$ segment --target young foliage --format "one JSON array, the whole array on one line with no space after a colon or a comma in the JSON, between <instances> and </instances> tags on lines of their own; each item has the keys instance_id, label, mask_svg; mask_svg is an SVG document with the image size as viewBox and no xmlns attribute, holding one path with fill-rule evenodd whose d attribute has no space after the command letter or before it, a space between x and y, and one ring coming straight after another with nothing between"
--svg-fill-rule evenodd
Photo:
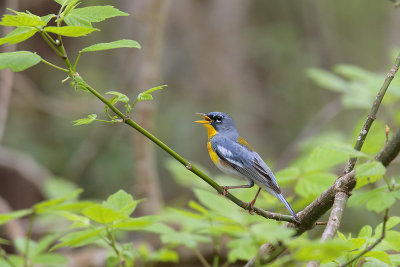
<instances>
[{"instance_id":1,"label":"young foliage","mask_svg":"<svg viewBox=\"0 0 400 267\"><path fill-rule=\"evenodd\" d=\"M37 64L41 61L41 57L35 53L34 53L27 51L18 51L16 52L0 53L0 69L10 68L11 70L15 72L19 72L27 69Z\"/></svg>"}]
</instances>

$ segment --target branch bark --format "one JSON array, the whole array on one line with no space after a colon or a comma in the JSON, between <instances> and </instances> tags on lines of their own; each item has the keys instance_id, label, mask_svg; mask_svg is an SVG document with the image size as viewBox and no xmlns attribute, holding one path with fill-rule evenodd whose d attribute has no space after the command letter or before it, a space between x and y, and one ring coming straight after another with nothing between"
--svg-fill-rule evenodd
<instances>
[{"instance_id":1,"label":"branch bark","mask_svg":"<svg viewBox=\"0 0 400 267\"><path fill-rule=\"evenodd\" d=\"M358 158L350 158L344 170L345 175L337 179L334 184L301 212L297 214L301 222L298 227L296 236L311 228L320 217L334 205L336 206L332 211L329 220L322 236L323 241L328 240L333 237L336 233L340 224L342 214L347 202L348 196L350 196L356 182L354 178L354 167ZM400 52L392 68L386 76L385 80L378 93L356 142L354 149L360 151L363 145L370 128L375 119L379 108L385 94L390 84L399 68L400 62ZM376 157L377 160L385 160L386 166L396 157L400 149L400 133L396 132L395 136L390 140ZM266 243L260 247L258 252L246 265L247 267L252 266L259 260L263 263L268 262L280 255L286 248L282 245L275 247L274 255L270 255L271 249L265 249L273 245ZM313 261L307 266L318 266L317 262ZM290 228L290 225L285 226Z\"/></svg>"}]
</instances>

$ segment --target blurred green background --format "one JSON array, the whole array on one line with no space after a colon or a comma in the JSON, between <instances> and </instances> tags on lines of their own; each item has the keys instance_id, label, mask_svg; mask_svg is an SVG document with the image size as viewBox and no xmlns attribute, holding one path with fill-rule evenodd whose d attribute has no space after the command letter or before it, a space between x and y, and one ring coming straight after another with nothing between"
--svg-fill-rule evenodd
<instances>
[{"instance_id":1,"label":"blurred green background","mask_svg":"<svg viewBox=\"0 0 400 267\"><path fill-rule=\"evenodd\" d=\"M298 156L313 148L304 142L308 140L318 141L317 135L352 143L382 82L394 59L392 51L399 45L399 9L395 9L390 1L366 0L302 1L178 0L171 0L164 12L165 24L161 33L162 41L156 52L160 57L160 78L147 88L141 88L138 81L143 73L143 55L149 46L147 33L156 16L147 10L145 1L121 0L97 2L112 5L132 16L115 18L95 25L100 31L80 39L64 38L70 56L74 59L80 49L93 43L115 41L123 38L134 39L143 45L142 51L123 49L83 55L78 71L87 82L102 93L113 90L123 92L133 98L140 92L155 86L167 84L167 89L155 93L153 102L140 102L140 106L150 105L155 115L143 118L152 121L154 134L172 148L191 162L198 163L212 174L221 174L210 161L206 148L206 130L192 121L197 120L196 112L222 111L232 115L241 134L259 153L275 172L286 167ZM104 106L92 96L82 91L76 92L67 83L61 84L66 75L41 64L16 75L2 145L26 153L57 176L73 181L85 190L84 196L88 198L103 198L121 188L133 193L137 177L134 138L138 133L124 125L95 123L74 127L72 121L93 113L102 114ZM367 93L363 107L353 108L343 106L340 94L322 89L310 76L309 68L322 68L330 71L338 63L358 66L377 74L378 84L372 83L372 93ZM162 199L167 203L179 203L188 190L180 186L173 180L166 163L170 156L154 146L157 172L162 190ZM38 15L57 12L58 5L50 0L19 0L19 10L28 10ZM38 52L44 58L58 64L62 63L39 37L36 36L27 42L18 45L18 49ZM395 128L398 123L393 117L396 103L379 113L382 128L387 123ZM9 189L21 184L8 181L10 173L0 171L0 186L4 191L15 192ZM29 204L11 203L15 207L20 208ZM6 1L0 1L3 15ZM383 134L380 139L384 144L384 133L379 128L377 132ZM134 110L131 118L137 118Z\"/></svg>"}]
</instances>

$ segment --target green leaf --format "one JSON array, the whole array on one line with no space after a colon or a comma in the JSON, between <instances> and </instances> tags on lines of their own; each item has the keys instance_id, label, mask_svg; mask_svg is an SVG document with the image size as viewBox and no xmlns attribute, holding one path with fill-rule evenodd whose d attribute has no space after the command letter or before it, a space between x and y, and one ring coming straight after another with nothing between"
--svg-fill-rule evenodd
<instances>
[{"instance_id":1,"label":"green leaf","mask_svg":"<svg viewBox=\"0 0 400 267\"><path fill-rule=\"evenodd\" d=\"M128 231L132 231L143 230L143 227L146 227L152 225L155 219L155 217L152 217L148 216L146 217L134 218L130 218L121 222L116 223L112 225L113 228Z\"/></svg>"},{"instance_id":2,"label":"green leaf","mask_svg":"<svg viewBox=\"0 0 400 267\"><path fill-rule=\"evenodd\" d=\"M81 8L76 8L72 10L65 16L64 20L67 25L73 26L77 26L92 27L91 23L100 22L106 19L119 16L128 16L129 14L121 11L117 9L112 6L106 5L108 6L92 6Z\"/></svg>"},{"instance_id":3,"label":"green leaf","mask_svg":"<svg viewBox=\"0 0 400 267\"><path fill-rule=\"evenodd\" d=\"M56 234L50 234L41 238L37 243L37 245L34 252L35 255L38 255L46 251L49 247L58 237L58 235Z\"/></svg>"},{"instance_id":4,"label":"green leaf","mask_svg":"<svg viewBox=\"0 0 400 267\"><path fill-rule=\"evenodd\" d=\"M139 201L134 201L132 196L124 191L123 190L119 190L119 191L113 194L108 197L107 201L103 202L102 206L113 210L127 217L133 212L137 205Z\"/></svg>"},{"instance_id":5,"label":"green leaf","mask_svg":"<svg viewBox=\"0 0 400 267\"><path fill-rule=\"evenodd\" d=\"M295 250L294 257L299 260L303 261L316 260L320 260L322 264L331 261L335 259L341 255L345 252L351 247L350 243L342 240L336 239L323 242L311 240L303 239L298 239L290 240L289 247L291 251Z\"/></svg>"},{"instance_id":6,"label":"green leaf","mask_svg":"<svg viewBox=\"0 0 400 267\"><path fill-rule=\"evenodd\" d=\"M131 40L123 39L121 40L112 42L104 43L100 43L92 45L81 50L81 52L86 52L97 51L113 49L120 48L136 48L140 49L141 47L139 43L135 41Z\"/></svg>"},{"instance_id":7,"label":"green leaf","mask_svg":"<svg viewBox=\"0 0 400 267\"><path fill-rule=\"evenodd\" d=\"M73 121L74 125L75 126L87 124L89 124L96 120L97 116L97 114L91 114L86 118L84 118Z\"/></svg>"},{"instance_id":8,"label":"green leaf","mask_svg":"<svg viewBox=\"0 0 400 267\"><path fill-rule=\"evenodd\" d=\"M19 72L29 68L37 64L41 61L41 57L35 53L34 53L27 51L18 51L16 52L0 53L0 70L2 69L9 68L13 71L15 72Z\"/></svg>"},{"instance_id":9,"label":"green leaf","mask_svg":"<svg viewBox=\"0 0 400 267\"><path fill-rule=\"evenodd\" d=\"M25 210L20 210L7 213L4 213L0 214L0 225L2 225L12 220L23 217L31 213L33 211L30 209L23 209Z\"/></svg>"},{"instance_id":10,"label":"green leaf","mask_svg":"<svg viewBox=\"0 0 400 267\"><path fill-rule=\"evenodd\" d=\"M358 206L362 206L365 202L367 210L372 210L378 213L390 207L395 203L396 197L400 196L398 192L394 191L388 191L387 186L381 186L383 187L376 188L372 190L366 191L362 191L358 190L354 191L352 198L349 199L348 204L349 207Z\"/></svg>"},{"instance_id":11,"label":"green leaf","mask_svg":"<svg viewBox=\"0 0 400 267\"><path fill-rule=\"evenodd\" d=\"M169 262L178 263L179 259L179 254L176 252L167 248L163 248L150 255L150 259L153 261L158 262Z\"/></svg>"},{"instance_id":12,"label":"green leaf","mask_svg":"<svg viewBox=\"0 0 400 267\"><path fill-rule=\"evenodd\" d=\"M295 190L297 194L303 197L317 196L329 188L334 182L336 178L336 175L329 173L310 173L304 175L300 177L296 185L295 186Z\"/></svg>"},{"instance_id":13,"label":"green leaf","mask_svg":"<svg viewBox=\"0 0 400 267\"><path fill-rule=\"evenodd\" d=\"M369 238L372 236L372 227L370 225L367 225L363 226L360 230L359 235L358 233L358 237L362 237Z\"/></svg>"},{"instance_id":14,"label":"green leaf","mask_svg":"<svg viewBox=\"0 0 400 267\"><path fill-rule=\"evenodd\" d=\"M194 248L196 247L198 243L208 243L211 241L210 238L202 235L195 234L184 232L172 232L165 234L161 235L161 241L165 244L173 244L177 245L180 244L184 245L189 248Z\"/></svg>"},{"instance_id":15,"label":"green leaf","mask_svg":"<svg viewBox=\"0 0 400 267\"><path fill-rule=\"evenodd\" d=\"M45 27L44 30L45 32L49 32L60 35L65 36L72 37L76 37L85 36L93 32L94 31L98 31L98 29L94 28L85 27L79 26L60 26L62 27L48 26L50 27Z\"/></svg>"},{"instance_id":16,"label":"green leaf","mask_svg":"<svg viewBox=\"0 0 400 267\"><path fill-rule=\"evenodd\" d=\"M307 76L311 79L319 86L325 89L326 89L337 92L345 92L347 88L347 82L338 76L330 72L320 69L313 68L309 68L307 71Z\"/></svg>"},{"instance_id":17,"label":"green leaf","mask_svg":"<svg viewBox=\"0 0 400 267\"><path fill-rule=\"evenodd\" d=\"M276 178L278 182L279 186L283 187L288 185L292 184L293 181L297 180L297 179L300 174L300 169L296 167L289 167L284 169L283 169L275 173Z\"/></svg>"},{"instance_id":18,"label":"green leaf","mask_svg":"<svg viewBox=\"0 0 400 267\"><path fill-rule=\"evenodd\" d=\"M112 102L116 102L115 103L111 103L114 104L117 102L120 101L126 103L130 102L129 101L129 97L126 96L126 95L119 92L113 91L108 91L110 92L106 92L106 94L113 95L117 96L116 97L116 101L115 100Z\"/></svg>"},{"instance_id":19,"label":"green leaf","mask_svg":"<svg viewBox=\"0 0 400 267\"><path fill-rule=\"evenodd\" d=\"M42 16L41 19L43 21L47 24L52 18L56 18L57 16L54 14L47 14L49 15Z\"/></svg>"},{"instance_id":20,"label":"green leaf","mask_svg":"<svg viewBox=\"0 0 400 267\"><path fill-rule=\"evenodd\" d=\"M355 176L357 181L356 188L356 189L361 187L367 184L375 182L383 177L383 176L386 172L386 168L383 166L381 162L373 161L357 165L355 168L356 172Z\"/></svg>"},{"instance_id":21,"label":"green leaf","mask_svg":"<svg viewBox=\"0 0 400 267\"><path fill-rule=\"evenodd\" d=\"M190 201L189 203L189 207L190 207L195 210L205 215L209 214L209 211L202 206L196 202L194 201Z\"/></svg>"},{"instance_id":22,"label":"green leaf","mask_svg":"<svg viewBox=\"0 0 400 267\"><path fill-rule=\"evenodd\" d=\"M396 216L393 216L389 218L386 224L386 231L390 230L391 229L400 223L400 217ZM383 223L380 223L375 229L375 231L374 238L378 238L381 236L382 232ZM389 236L387 232L386 236Z\"/></svg>"},{"instance_id":23,"label":"green leaf","mask_svg":"<svg viewBox=\"0 0 400 267\"><path fill-rule=\"evenodd\" d=\"M22 255L26 255L26 250L25 252L26 247L26 243L27 239L24 237L19 237L14 240L14 245L18 252ZM34 255L35 249L36 251L37 244L35 241L31 240L30 239L28 243L29 249L28 258L32 258Z\"/></svg>"},{"instance_id":24,"label":"green leaf","mask_svg":"<svg viewBox=\"0 0 400 267\"><path fill-rule=\"evenodd\" d=\"M340 163L347 161L348 157L347 153L341 152L343 151L334 150L328 147L324 146L319 146L314 149L304 162L303 166L304 172L308 172L320 170L325 170L330 168Z\"/></svg>"},{"instance_id":25,"label":"green leaf","mask_svg":"<svg viewBox=\"0 0 400 267\"><path fill-rule=\"evenodd\" d=\"M82 194L83 190L82 189L78 189L60 198L57 198L41 202L33 206L37 214L38 213L43 213L56 210L61 203L71 200L76 199L81 192Z\"/></svg>"},{"instance_id":26,"label":"green leaf","mask_svg":"<svg viewBox=\"0 0 400 267\"><path fill-rule=\"evenodd\" d=\"M78 247L86 245L94 242L101 238L101 232L106 230L103 229L105 228L95 228L91 229L87 229L82 231L73 232L66 235L60 239L62 242L52 247L50 251L52 251L58 248L68 246L74 247Z\"/></svg>"},{"instance_id":27,"label":"green leaf","mask_svg":"<svg viewBox=\"0 0 400 267\"><path fill-rule=\"evenodd\" d=\"M99 204L95 204L91 206L90 206L84 210L83 211L82 213L89 218L94 221L103 224L108 224L115 221L122 219L126 217L121 213L116 212L112 209L105 207Z\"/></svg>"},{"instance_id":28,"label":"green leaf","mask_svg":"<svg viewBox=\"0 0 400 267\"><path fill-rule=\"evenodd\" d=\"M11 242L5 239L1 238L0 239L0 244L6 245L10 245L11 243Z\"/></svg>"},{"instance_id":29,"label":"green leaf","mask_svg":"<svg viewBox=\"0 0 400 267\"><path fill-rule=\"evenodd\" d=\"M68 4L73 1L75 0L53 0L56 2L61 5L65 5L64 6Z\"/></svg>"},{"instance_id":30,"label":"green leaf","mask_svg":"<svg viewBox=\"0 0 400 267\"><path fill-rule=\"evenodd\" d=\"M138 101L153 100L153 96L149 93L155 92L154 91L163 89L168 85L162 85L160 86L154 87L147 90L139 94L137 98Z\"/></svg>"},{"instance_id":31,"label":"green leaf","mask_svg":"<svg viewBox=\"0 0 400 267\"><path fill-rule=\"evenodd\" d=\"M258 247L256 243L251 239L237 239L232 241L227 244L227 247L230 248L228 255L228 261L232 263L236 262L238 260L248 261L250 259L257 253Z\"/></svg>"},{"instance_id":32,"label":"green leaf","mask_svg":"<svg viewBox=\"0 0 400 267\"><path fill-rule=\"evenodd\" d=\"M28 39L34 35L37 31L36 29L28 27L19 27L10 32L9 34L2 38L0 38L0 45L7 43L14 44L19 43Z\"/></svg>"},{"instance_id":33,"label":"green leaf","mask_svg":"<svg viewBox=\"0 0 400 267\"><path fill-rule=\"evenodd\" d=\"M42 27L46 25L47 23L40 18L40 17L30 13L18 12L11 9L8 9L16 14L17 15L4 15L1 21L0 20L0 25L7 26L14 26L19 27L23 26L30 27Z\"/></svg>"},{"instance_id":34,"label":"green leaf","mask_svg":"<svg viewBox=\"0 0 400 267\"><path fill-rule=\"evenodd\" d=\"M56 214L63 216L68 220L74 222L74 226L77 227L84 227L90 225L90 219L86 217L82 216L66 211L61 211Z\"/></svg>"},{"instance_id":35,"label":"green leaf","mask_svg":"<svg viewBox=\"0 0 400 267\"><path fill-rule=\"evenodd\" d=\"M385 252L381 251L370 251L363 255L363 257L372 257L377 259L381 261L390 265L390 266L392 265L390 259L389 255Z\"/></svg>"},{"instance_id":36,"label":"green leaf","mask_svg":"<svg viewBox=\"0 0 400 267\"><path fill-rule=\"evenodd\" d=\"M35 257L32 262L36 265L39 265L49 267L59 267L66 266L68 262L68 259L64 255L53 253L44 253L46 254L42 254Z\"/></svg>"}]
</instances>

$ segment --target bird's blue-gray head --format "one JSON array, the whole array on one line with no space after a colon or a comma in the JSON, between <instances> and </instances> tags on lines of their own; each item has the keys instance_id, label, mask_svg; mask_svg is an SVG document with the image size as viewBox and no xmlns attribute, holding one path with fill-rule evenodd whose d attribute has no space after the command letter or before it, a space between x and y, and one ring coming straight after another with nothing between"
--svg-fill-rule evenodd
<instances>
[{"instance_id":1,"label":"bird's blue-gray head","mask_svg":"<svg viewBox=\"0 0 400 267\"><path fill-rule=\"evenodd\" d=\"M212 126L218 133L223 134L235 136L238 135L233 119L228 115L222 112L211 112L206 114L202 113L197 113L205 119L204 121L196 121L198 122L207 125L207 124Z\"/></svg>"}]
</instances>

